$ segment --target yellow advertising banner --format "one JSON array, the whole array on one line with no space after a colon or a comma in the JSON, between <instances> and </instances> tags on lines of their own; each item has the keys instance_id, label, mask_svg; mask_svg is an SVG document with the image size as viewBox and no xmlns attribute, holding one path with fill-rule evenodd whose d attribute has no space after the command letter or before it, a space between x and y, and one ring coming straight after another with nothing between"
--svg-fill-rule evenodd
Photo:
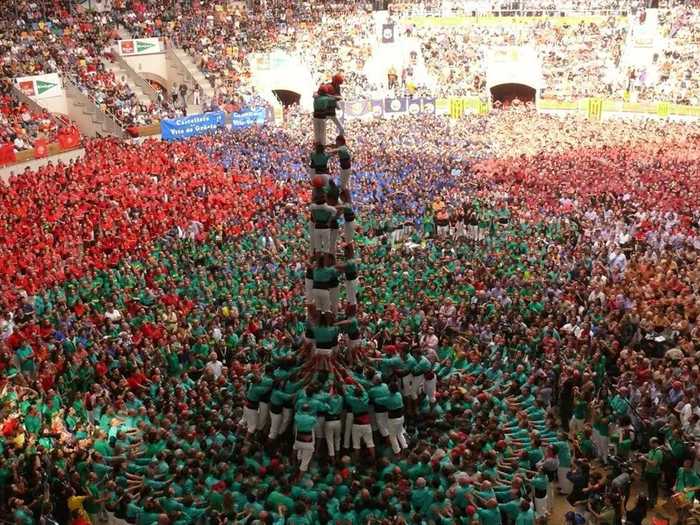
<instances>
[{"instance_id":1,"label":"yellow advertising banner","mask_svg":"<svg viewBox=\"0 0 700 525\"><path fill-rule=\"evenodd\" d=\"M587 111L587 115L590 120L600 121L602 117L603 107L603 100L600 98L590 98L587 103L588 107Z\"/></svg>"},{"instance_id":2,"label":"yellow advertising banner","mask_svg":"<svg viewBox=\"0 0 700 525\"><path fill-rule=\"evenodd\" d=\"M670 114L671 104L668 102L658 102L657 105L657 115L661 117L668 117Z\"/></svg>"}]
</instances>

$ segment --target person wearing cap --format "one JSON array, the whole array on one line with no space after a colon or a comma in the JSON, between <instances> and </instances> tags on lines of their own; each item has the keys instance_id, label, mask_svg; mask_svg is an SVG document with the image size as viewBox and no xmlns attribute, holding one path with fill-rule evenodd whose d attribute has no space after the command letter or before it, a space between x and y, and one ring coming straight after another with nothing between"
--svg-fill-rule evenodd
<instances>
[{"instance_id":1,"label":"person wearing cap","mask_svg":"<svg viewBox=\"0 0 700 525\"><path fill-rule=\"evenodd\" d=\"M352 387L345 386L344 391L344 396L345 402L352 412L353 416L352 429L352 443L353 449L358 455L364 442L369 454L374 459L374 443L372 433L371 421L369 414L369 397L366 390L360 385Z\"/></svg>"},{"instance_id":2,"label":"person wearing cap","mask_svg":"<svg viewBox=\"0 0 700 525\"><path fill-rule=\"evenodd\" d=\"M403 450L407 449L408 445L405 437L403 407L404 408L403 398L396 382L392 382L389 395L382 397L376 398L376 404L387 410L388 414L388 432L389 440L394 454L398 454Z\"/></svg>"},{"instance_id":3,"label":"person wearing cap","mask_svg":"<svg viewBox=\"0 0 700 525\"><path fill-rule=\"evenodd\" d=\"M295 437L293 448L297 454L297 460L301 463L299 468L302 473L307 471L315 448L315 438L314 429L317 423L317 419L308 403L303 405L296 412L294 417Z\"/></svg>"}]
</instances>

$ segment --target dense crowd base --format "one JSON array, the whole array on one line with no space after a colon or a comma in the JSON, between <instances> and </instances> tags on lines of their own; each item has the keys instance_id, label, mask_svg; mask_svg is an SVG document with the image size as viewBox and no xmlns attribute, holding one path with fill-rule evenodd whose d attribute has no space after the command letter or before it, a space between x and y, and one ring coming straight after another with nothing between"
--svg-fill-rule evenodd
<instances>
[{"instance_id":1,"label":"dense crowd base","mask_svg":"<svg viewBox=\"0 0 700 525\"><path fill-rule=\"evenodd\" d=\"M697 130L692 126L561 121L528 113L505 113L454 123L430 116L349 125L358 281L356 308L347 308L345 289L339 290L340 311L333 321L343 332L336 350L343 373L309 371L304 365L309 349L305 281L308 265L308 126L290 114L286 127L227 132L175 144L148 142L138 147L108 140L90 143L84 160L21 174L2 187L2 235L4 308L1 322L0 505L20 524L51 515L58 523L83 523L107 513L135 523L449 523L494 525L547 523L555 490L565 493L574 513L613 525L628 507L628 523L639 523L648 509L673 495L682 519L691 514L700 468L699 342L700 335ZM616 466L638 457L644 458L645 499L626 502L629 486ZM350 350L356 328L361 337L359 360ZM295 417L313 405L323 420ZM340 175L332 160L330 177Z\"/></svg>"}]
</instances>

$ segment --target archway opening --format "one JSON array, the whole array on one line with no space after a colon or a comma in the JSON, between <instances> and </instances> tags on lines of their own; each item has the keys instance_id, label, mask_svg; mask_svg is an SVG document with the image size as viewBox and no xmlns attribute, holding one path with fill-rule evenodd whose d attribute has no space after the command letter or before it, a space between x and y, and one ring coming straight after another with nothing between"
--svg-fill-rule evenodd
<instances>
[{"instance_id":1,"label":"archway opening","mask_svg":"<svg viewBox=\"0 0 700 525\"><path fill-rule=\"evenodd\" d=\"M536 90L530 86L524 84L514 83L507 83L494 86L490 88L493 103L500 102L503 107L508 107L516 98L523 103L530 102L535 103Z\"/></svg>"},{"instance_id":2,"label":"archway opening","mask_svg":"<svg viewBox=\"0 0 700 525\"><path fill-rule=\"evenodd\" d=\"M273 92L278 98L282 104L285 108L299 103L302 96L298 93L290 90L278 89L280 90L273 90Z\"/></svg>"},{"instance_id":3,"label":"archway opening","mask_svg":"<svg viewBox=\"0 0 700 525\"><path fill-rule=\"evenodd\" d=\"M168 92L168 90L165 85L161 82L157 80L153 79L146 79L147 82L157 91L163 92L164 94Z\"/></svg>"}]
</instances>

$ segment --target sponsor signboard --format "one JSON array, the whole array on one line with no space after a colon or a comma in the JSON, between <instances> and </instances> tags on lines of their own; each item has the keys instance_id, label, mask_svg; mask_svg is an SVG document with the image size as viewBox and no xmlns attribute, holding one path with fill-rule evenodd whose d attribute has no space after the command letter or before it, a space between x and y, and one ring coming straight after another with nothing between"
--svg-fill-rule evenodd
<instances>
[{"instance_id":1,"label":"sponsor signboard","mask_svg":"<svg viewBox=\"0 0 700 525\"><path fill-rule=\"evenodd\" d=\"M122 56L126 56L148 54L161 53L165 51L164 45L162 39L158 38L137 38L139 39L121 40L118 41L118 46L119 52Z\"/></svg>"},{"instance_id":2,"label":"sponsor signboard","mask_svg":"<svg viewBox=\"0 0 700 525\"><path fill-rule=\"evenodd\" d=\"M24 94L33 99L42 99L60 96L64 94L62 83L59 75L55 73L46 74L27 77L19 77L14 79L15 84Z\"/></svg>"}]
</instances>

